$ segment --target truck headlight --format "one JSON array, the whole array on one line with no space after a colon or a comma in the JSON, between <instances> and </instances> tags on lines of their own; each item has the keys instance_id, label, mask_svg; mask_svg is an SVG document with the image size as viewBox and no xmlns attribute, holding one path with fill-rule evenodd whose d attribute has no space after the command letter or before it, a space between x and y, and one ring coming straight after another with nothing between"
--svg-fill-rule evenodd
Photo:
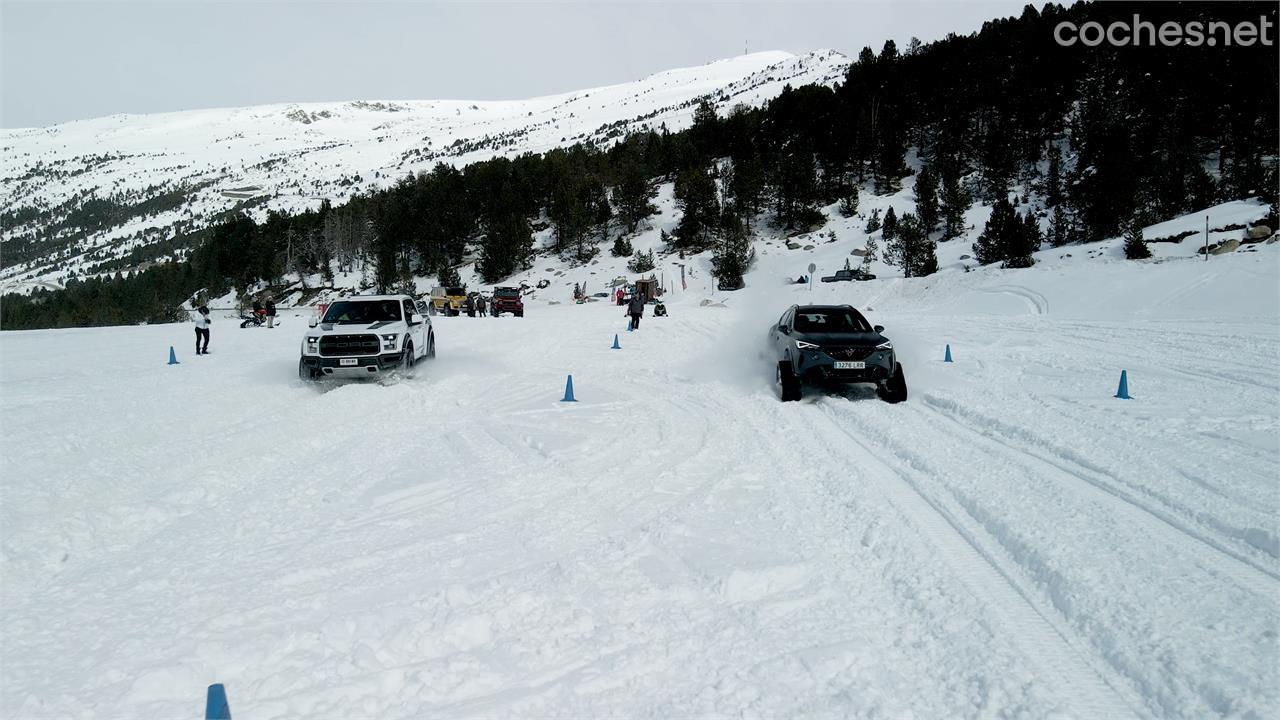
<instances>
[{"instance_id":1,"label":"truck headlight","mask_svg":"<svg viewBox=\"0 0 1280 720\"><path fill-rule=\"evenodd\" d=\"M799 340L795 341L797 349L820 349L820 345Z\"/></svg>"},{"instance_id":2,"label":"truck headlight","mask_svg":"<svg viewBox=\"0 0 1280 720\"><path fill-rule=\"evenodd\" d=\"M319 337L309 336L306 339L306 351L309 353L318 353L318 347Z\"/></svg>"},{"instance_id":3,"label":"truck headlight","mask_svg":"<svg viewBox=\"0 0 1280 720\"><path fill-rule=\"evenodd\" d=\"M891 341L886 341L877 345L876 348L878 350L892 350L893 348Z\"/></svg>"},{"instance_id":4,"label":"truck headlight","mask_svg":"<svg viewBox=\"0 0 1280 720\"><path fill-rule=\"evenodd\" d=\"M385 350L395 350L397 345L398 334L384 334L380 336L382 338Z\"/></svg>"}]
</instances>

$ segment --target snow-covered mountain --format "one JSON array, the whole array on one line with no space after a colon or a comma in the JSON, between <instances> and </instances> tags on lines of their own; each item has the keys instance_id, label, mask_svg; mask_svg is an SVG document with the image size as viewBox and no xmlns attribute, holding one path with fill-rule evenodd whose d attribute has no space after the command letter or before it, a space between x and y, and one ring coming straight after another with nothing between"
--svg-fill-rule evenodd
<instances>
[{"instance_id":1,"label":"snow-covered mountain","mask_svg":"<svg viewBox=\"0 0 1280 720\"><path fill-rule=\"evenodd\" d=\"M634 82L524 100L504 101L435 100L303 103L137 115L118 115L39 128L0 130L0 207L3 217L6 262L0 276L10 288L24 281L59 282L68 271L127 254L135 247L172 237L176 231L200 226L218 214L247 201L259 212L313 208L322 197L338 202L359 191L385 186L411 172L428 170L440 161L458 166L500 155L512 156L587 141L607 143L630 132L663 127L676 131L691 125L694 107L705 98L724 111L739 103L758 107L789 85L836 82L850 63L846 56L823 49L799 56L781 52L753 53L700 66L662 72ZM89 197L104 201L85 219L102 227L91 232L67 225L55 238L29 243L36 228L57 227Z\"/></svg>"}]
</instances>

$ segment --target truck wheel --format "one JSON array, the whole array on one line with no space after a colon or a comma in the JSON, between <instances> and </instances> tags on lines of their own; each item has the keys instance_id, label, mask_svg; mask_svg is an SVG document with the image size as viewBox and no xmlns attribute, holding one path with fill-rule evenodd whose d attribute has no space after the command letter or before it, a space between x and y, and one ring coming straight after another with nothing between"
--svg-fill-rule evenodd
<instances>
[{"instance_id":1,"label":"truck wheel","mask_svg":"<svg viewBox=\"0 0 1280 720\"><path fill-rule=\"evenodd\" d=\"M415 358L412 344L408 343L402 355L400 371L404 377L412 377Z\"/></svg>"},{"instance_id":2,"label":"truck wheel","mask_svg":"<svg viewBox=\"0 0 1280 720\"><path fill-rule=\"evenodd\" d=\"M521 310L519 311L514 311L513 313L515 317L523 317L523 311Z\"/></svg>"},{"instance_id":3,"label":"truck wheel","mask_svg":"<svg viewBox=\"0 0 1280 720\"><path fill-rule=\"evenodd\" d=\"M305 382L313 381L317 379L317 372L313 369L306 365L305 360L300 358L299 362L298 371L299 379Z\"/></svg>"},{"instance_id":4,"label":"truck wheel","mask_svg":"<svg viewBox=\"0 0 1280 720\"><path fill-rule=\"evenodd\" d=\"M900 363L895 363L894 372L888 380L878 386L877 393L882 400L893 405L905 401L908 396L907 386L905 380L905 374Z\"/></svg>"},{"instance_id":5,"label":"truck wheel","mask_svg":"<svg viewBox=\"0 0 1280 720\"><path fill-rule=\"evenodd\" d=\"M802 394L802 388L800 379L796 377L790 361L785 360L779 362L777 366L776 382L780 387L782 402L800 401Z\"/></svg>"}]
</instances>

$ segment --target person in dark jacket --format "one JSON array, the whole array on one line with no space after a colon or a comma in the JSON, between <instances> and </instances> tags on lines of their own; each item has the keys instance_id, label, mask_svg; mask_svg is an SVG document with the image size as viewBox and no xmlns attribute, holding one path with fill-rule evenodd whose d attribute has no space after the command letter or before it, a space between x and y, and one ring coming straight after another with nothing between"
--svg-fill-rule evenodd
<instances>
[{"instance_id":1,"label":"person in dark jacket","mask_svg":"<svg viewBox=\"0 0 1280 720\"><path fill-rule=\"evenodd\" d=\"M476 307L475 294L468 294L466 297L465 306L466 312L468 317L475 317Z\"/></svg>"},{"instance_id":2,"label":"person in dark jacket","mask_svg":"<svg viewBox=\"0 0 1280 720\"><path fill-rule=\"evenodd\" d=\"M642 293L636 292L633 295L627 307L627 312L631 319L631 329L638 329L641 317L642 317L645 303Z\"/></svg>"},{"instance_id":3,"label":"person in dark jacket","mask_svg":"<svg viewBox=\"0 0 1280 720\"><path fill-rule=\"evenodd\" d=\"M265 306L267 321L267 328L274 328L274 318L276 315L276 307L272 297L268 297L265 302Z\"/></svg>"},{"instance_id":4,"label":"person in dark jacket","mask_svg":"<svg viewBox=\"0 0 1280 720\"><path fill-rule=\"evenodd\" d=\"M208 347L210 335L211 320L208 307L203 305L198 308L195 318L196 348L196 355L208 354ZM200 344L203 339L203 348Z\"/></svg>"},{"instance_id":5,"label":"person in dark jacket","mask_svg":"<svg viewBox=\"0 0 1280 720\"><path fill-rule=\"evenodd\" d=\"M482 294L477 297L476 305L478 313L480 317L486 317L486 311L487 305L485 297Z\"/></svg>"}]
</instances>

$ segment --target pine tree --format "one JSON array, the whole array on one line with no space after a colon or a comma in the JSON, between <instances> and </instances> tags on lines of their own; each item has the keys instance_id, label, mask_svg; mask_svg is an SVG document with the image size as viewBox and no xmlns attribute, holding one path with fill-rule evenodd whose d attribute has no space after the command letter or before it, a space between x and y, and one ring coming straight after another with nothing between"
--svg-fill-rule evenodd
<instances>
[{"instance_id":1,"label":"pine tree","mask_svg":"<svg viewBox=\"0 0 1280 720\"><path fill-rule=\"evenodd\" d=\"M487 283L494 283L509 276L527 266L529 254L532 248L532 230L527 218L519 214L507 214L488 221L488 232L481 245L481 255L478 265L478 269L483 280Z\"/></svg>"},{"instance_id":2,"label":"pine tree","mask_svg":"<svg viewBox=\"0 0 1280 720\"><path fill-rule=\"evenodd\" d=\"M618 217L625 226L628 234L635 232L639 223L657 211L651 200L656 194L656 189L650 184L642 165L634 160L629 159L623 162L620 180L613 193L613 200L618 209Z\"/></svg>"},{"instance_id":3,"label":"pine tree","mask_svg":"<svg viewBox=\"0 0 1280 720\"><path fill-rule=\"evenodd\" d=\"M879 209L875 207L872 211L864 231L869 235L881 229L882 225L881 223Z\"/></svg>"},{"instance_id":4,"label":"pine tree","mask_svg":"<svg viewBox=\"0 0 1280 720\"><path fill-rule=\"evenodd\" d=\"M927 235L933 233L938 224L940 211L938 201L938 180L929 166L924 166L917 175L915 187L916 214Z\"/></svg>"},{"instance_id":5,"label":"pine tree","mask_svg":"<svg viewBox=\"0 0 1280 720\"><path fill-rule=\"evenodd\" d=\"M1136 220L1132 220L1127 224L1124 235L1125 239L1124 250L1126 258L1132 260L1150 258L1152 254L1144 238L1142 223Z\"/></svg>"},{"instance_id":6,"label":"pine tree","mask_svg":"<svg viewBox=\"0 0 1280 720\"><path fill-rule=\"evenodd\" d=\"M898 220L894 208L890 206L885 214L882 227L882 236L887 242L893 239L898 229Z\"/></svg>"},{"instance_id":7,"label":"pine tree","mask_svg":"<svg viewBox=\"0 0 1280 720\"><path fill-rule=\"evenodd\" d=\"M1049 162L1047 175L1044 186L1045 202L1046 207L1054 208L1062 203L1061 150L1056 142L1049 149Z\"/></svg>"},{"instance_id":8,"label":"pine tree","mask_svg":"<svg viewBox=\"0 0 1280 720\"><path fill-rule=\"evenodd\" d=\"M974 255L979 264L985 265L1003 261L1008 257L1009 236L1013 225L1017 222L1017 215L1007 199L1001 198L994 203L990 217L978 239L973 245Z\"/></svg>"},{"instance_id":9,"label":"pine tree","mask_svg":"<svg viewBox=\"0 0 1280 720\"><path fill-rule=\"evenodd\" d=\"M879 250L878 243L874 235L868 234L866 239L865 252L863 259L864 264L869 264L877 259Z\"/></svg>"},{"instance_id":10,"label":"pine tree","mask_svg":"<svg viewBox=\"0 0 1280 720\"><path fill-rule=\"evenodd\" d=\"M886 247L886 262L902 269L905 277L919 277L933 274L938 268L934 242L928 238L923 225L914 214L906 213L898 223L897 230L893 239Z\"/></svg>"},{"instance_id":11,"label":"pine tree","mask_svg":"<svg viewBox=\"0 0 1280 720\"><path fill-rule=\"evenodd\" d=\"M720 208L716 193L715 181L705 169L691 168L680 173L677 177L674 193L682 214L674 234L678 248L696 251L701 251L711 246L720 213Z\"/></svg>"},{"instance_id":12,"label":"pine tree","mask_svg":"<svg viewBox=\"0 0 1280 720\"><path fill-rule=\"evenodd\" d=\"M1038 225L1033 212L1029 210L1024 217L1018 217L1015 213L1015 222L1008 230L1009 234L1004 265L1007 268L1024 268L1031 267L1034 263L1033 253L1038 250L1041 242L1041 237Z\"/></svg>"},{"instance_id":13,"label":"pine tree","mask_svg":"<svg viewBox=\"0 0 1280 720\"><path fill-rule=\"evenodd\" d=\"M746 218L749 227L751 217L760 212L760 206L766 183L766 177L763 165L757 155L753 153L735 160L730 178L729 190L740 216Z\"/></svg>"},{"instance_id":14,"label":"pine tree","mask_svg":"<svg viewBox=\"0 0 1280 720\"><path fill-rule=\"evenodd\" d=\"M754 259L754 251L751 246L750 234L741 218L731 212L725 212L722 217L722 231L715 247L712 259L712 268L720 290L736 290L744 286L743 276Z\"/></svg>"},{"instance_id":15,"label":"pine tree","mask_svg":"<svg viewBox=\"0 0 1280 720\"><path fill-rule=\"evenodd\" d=\"M962 186L960 180L960 171L952 164L943 164L940 199L943 228L943 239L952 239L958 237L964 233L965 227L964 217L972 200Z\"/></svg>"},{"instance_id":16,"label":"pine tree","mask_svg":"<svg viewBox=\"0 0 1280 720\"><path fill-rule=\"evenodd\" d=\"M655 261L653 251L636 251L633 257L628 263L628 268L631 272L638 273L646 272L655 268Z\"/></svg>"},{"instance_id":17,"label":"pine tree","mask_svg":"<svg viewBox=\"0 0 1280 720\"><path fill-rule=\"evenodd\" d=\"M858 212L859 198L859 191L857 185L849 184L845 188L839 204L839 212L843 217L848 218L855 216Z\"/></svg>"},{"instance_id":18,"label":"pine tree","mask_svg":"<svg viewBox=\"0 0 1280 720\"><path fill-rule=\"evenodd\" d=\"M1062 202L1054 206L1049 238L1051 246L1056 247L1060 247L1071 242L1071 234L1068 218Z\"/></svg>"},{"instance_id":19,"label":"pine tree","mask_svg":"<svg viewBox=\"0 0 1280 720\"><path fill-rule=\"evenodd\" d=\"M630 256L633 252L631 243L623 236L619 235L616 239L611 249L611 253L613 257L625 257Z\"/></svg>"},{"instance_id":20,"label":"pine tree","mask_svg":"<svg viewBox=\"0 0 1280 720\"><path fill-rule=\"evenodd\" d=\"M449 288L450 287L461 287L461 282L460 275L455 267L445 264L437 271L438 282L441 287Z\"/></svg>"}]
</instances>

